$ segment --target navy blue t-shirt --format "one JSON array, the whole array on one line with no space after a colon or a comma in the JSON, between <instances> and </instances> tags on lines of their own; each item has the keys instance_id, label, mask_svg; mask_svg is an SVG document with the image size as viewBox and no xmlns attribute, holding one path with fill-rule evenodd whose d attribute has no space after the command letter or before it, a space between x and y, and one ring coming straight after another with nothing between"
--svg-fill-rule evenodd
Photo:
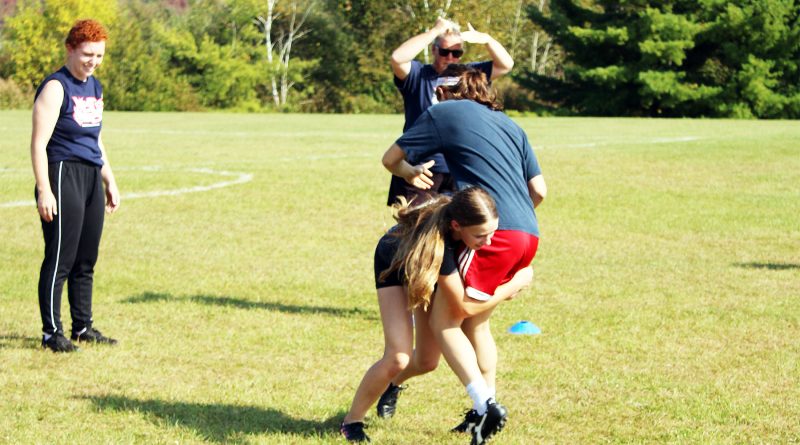
<instances>
[{"instance_id":1,"label":"navy blue t-shirt","mask_svg":"<svg viewBox=\"0 0 800 445\"><path fill-rule=\"evenodd\" d=\"M420 116L412 127L407 130L395 143L401 147L408 158L425 158L434 153L442 153L459 190L471 185L479 186L488 192L496 201L499 217L499 230L517 230L539 236L538 226L527 184L530 179L541 174L538 162L524 131L502 112L491 110L487 107L471 100L448 100L431 107Z\"/></svg>"},{"instance_id":2,"label":"navy blue t-shirt","mask_svg":"<svg viewBox=\"0 0 800 445\"><path fill-rule=\"evenodd\" d=\"M411 69L406 79L401 80L394 75L394 82L403 97L405 115L404 132L408 130L422 113L432 105L438 103L435 93L436 88L443 80L430 63L423 65L420 61L413 60L411 64ZM437 154L421 160L413 159L408 160L415 165L432 159L436 161L431 171L442 173L447 173L448 169L442 156ZM469 66L478 69L486 74L487 80L491 80L493 61L485 61L466 64Z\"/></svg>"},{"instance_id":3,"label":"navy blue t-shirt","mask_svg":"<svg viewBox=\"0 0 800 445\"><path fill-rule=\"evenodd\" d=\"M102 87L97 79L91 76L84 82L79 80L72 75L65 66L61 69L47 77L37 89L35 97L37 98L46 84L53 79L58 80L64 88L64 95L58 119L51 137L46 148L49 163L72 160L80 160L103 166L103 161L98 141L102 125L103 99Z\"/></svg>"}]
</instances>

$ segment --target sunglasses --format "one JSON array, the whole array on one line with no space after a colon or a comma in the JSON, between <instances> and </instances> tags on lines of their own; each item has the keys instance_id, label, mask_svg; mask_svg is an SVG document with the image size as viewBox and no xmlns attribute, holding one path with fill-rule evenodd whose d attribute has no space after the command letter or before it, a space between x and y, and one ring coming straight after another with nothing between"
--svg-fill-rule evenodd
<instances>
[{"instance_id":1,"label":"sunglasses","mask_svg":"<svg viewBox=\"0 0 800 445\"><path fill-rule=\"evenodd\" d=\"M443 57L446 57L451 54L456 58L460 58L464 53L464 49L447 49L439 47L438 48L437 46L439 55Z\"/></svg>"}]
</instances>

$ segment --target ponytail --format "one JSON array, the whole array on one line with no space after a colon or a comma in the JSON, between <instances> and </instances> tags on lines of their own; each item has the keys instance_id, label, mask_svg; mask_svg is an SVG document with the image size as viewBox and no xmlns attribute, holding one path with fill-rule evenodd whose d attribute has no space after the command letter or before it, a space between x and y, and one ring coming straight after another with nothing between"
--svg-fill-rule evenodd
<instances>
[{"instance_id":1,"label":"ponytail","mask_svg":"<svg viewBox=\"0 0 800 445\"><path fill-rule=\"evenodd\" d=\"M494 200L487 192L477 186L472 186L456 193L452 198L441 194L418 206L412 208L402 196L399 203L393 206L398 227L391 233L399 239L398 246L389 268L381 272L379 279L384 280L398 270L404 270L403 280L407 288L408 306L413 309L421 305L425 310L429 306L440 271L445 251L445 237L450 236L450 221L456 220L462 227L483 224L493 218L497 218L497 212Z\"/></svg>"},{"instance_id":2,"label":"ponytail","mask_svg":"<svg viewBox=\"0 0 800 445\"><path fill-rule=\"evenodd\" d=\"M401 196L399 204L395 204L395 217L399 226L393 233L400 241L389 268L380 273L380 279L384 279L401 268L404 272L403 280L406 285L410 308L415 308L419 306L428 307L439 272L444 252L444 237L447 232L446 209L451 200L450 196L440 195L419 206L410 207L408 202Z\"/></svg>"}]
</instances>

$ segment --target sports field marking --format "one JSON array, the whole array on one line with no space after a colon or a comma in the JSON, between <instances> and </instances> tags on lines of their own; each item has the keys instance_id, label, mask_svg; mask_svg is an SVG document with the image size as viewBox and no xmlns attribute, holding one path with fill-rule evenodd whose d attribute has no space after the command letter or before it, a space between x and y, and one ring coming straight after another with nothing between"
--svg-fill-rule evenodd
<instances>
[{"instance_id":1,"label":"sports field marking","mask_svg":"<svg viewBox=\"0 0 800 445\"><path fill-rule=\"evenodd\" d=\"M126 193L122 195L123 200L179 195L183 194L203 192L250 182L253 178L253 174L240 172L219 171L208 168L165 169L159 166L148 166L135 168L115 167L115 170L164 171L182 171L229 177L233 179L202 186L185 187L176 189ZM534 150L568 148L593 148L614 145L632 145L663 144L698 141L704 138L693 136L683 136L681 137L666 137L641 140L595 142L587 143L563 144L551 144L534 146ZM374 153L348 154L338 154L330 154L301 156L283 156L274 160L278 162L313 161L327 159L338 159L372 157ZM22 200L0 203L0 208L20 207L36 205L34 201ZM258 132L206 132L210 134L235 134L240 136L260 133ZM164 133L183 134L181 130L165 130L159 132ZM0 172L10 172L15 170L0 167ZM122 130L135 133L138 130Z\"/></svg>"},{"instance_id":2,"label":"sports field marking","mask_svg":"<svg viewBox=\"0 0 800 445\"><path fill-rule=\"evenodd\" d=\"M693 136L683 136L681 137L666 137L638 140L618 140L599 142L582 143L562 144L550 144L534 146L534 150L543 149L566 148L593 148L614 145L638 145L663 144L698 141L704 138Z\"/></svg>"},{"instance_id":3,"label":"sports field marking","mask_svg":"<svg viewBox=\"0 0 800 445\"><path fill-rule=\"evenodd\" d=\"M376 153L356 153L354 154L332 154L310 155L286 156L274 159L274 162L284 162L291 161L289 162L302 161L312 161L334 159L368 158L374 158Z\"/></svg>"},{"instance_id":4,"label":"sports field marking","mask_svg":"<svg viewBox=\"0 0 800 445\"><path fill-rule=\"evenodd\" d=\"M215 135L233 137L245 137L267 135L274 137L286 137L291 138L315 136L337 135L342 133L338 130L320 130L283 132L271 130L255 131L201 130L197 131L193 130L157 129L123 129L117 128L103 131L124 133L147 134L188 135ZM686 142L696 141L704 138L696 136L678 136L676 137L665 137L624 141L615 141L557 144L551 144L539 146L533 148L590 148L610 145L655 144ZM380 138L386 137L387 132L373 132L371 133L359 133L362 137L366 136Z\"/></svg>"},{"instance_id":5,"label":"sports field marking","mask_svg":"<svg viewBox=\"0 0 800 445\"><path fill-rule=\"evenodd\" d=\"M683 137L661 138L656 138L645 140L615 141L566 144L550 144L534 146L535 150L547 149L578 148L594 148L613 145L639 145L662 144L698 141L704 138L693 136L685 136ZM277 158L272 162L301 161L313 161L331 159L372 158L376 156L373 151L368 153L338 153L315 155L306 155L286 156Z\"/></svg>"},{"instance_id":6,"label":"sports field marking","mask_svg":"<svg viewBox=\"0 0 800 445\"><path fill-rule=\"evenodd\" d=\"M315 130L293 131L278 131L269 129L265 130L245 131L238 130L234 131L228 130L185 130L163 129L139 129L135 128L127 129L116 129L103 130L104 134L124 133L135 134L189 135L192 136L214 136L237 137L260 137L264 136L289 138L331 136L339 136L342 134L341 130ZM359 132L359 137L370 137L379 138L386 137L387 132Z\"/></svg>"},{"instance_id":7,"label":"sports field marking","mask_svg":"<svg viewBox=\"0 0 800 445\"><path fill-rule=\"evenodd\" d=\"M214 175L232 178L228 180L222 181L207 185L187 187L165 190L156 190L148 192L140 192L122 193L122 200L145 198L150 198L164 196L171 196L192 193L204 192L249 182L253 179L253 174L249 173L214 170L209 168L185 168L179 169L165 168L158 166L147 166L145 167L115 167L114 170L119 171L142 171L171 172L169 171L200 173L208 175ZM36 202L31 200L13 201L4 203L0 203L0 208L33 206L36 207ZM0 171L14 171L11 169L0 169Z\"/></svg>"}]
</instances>

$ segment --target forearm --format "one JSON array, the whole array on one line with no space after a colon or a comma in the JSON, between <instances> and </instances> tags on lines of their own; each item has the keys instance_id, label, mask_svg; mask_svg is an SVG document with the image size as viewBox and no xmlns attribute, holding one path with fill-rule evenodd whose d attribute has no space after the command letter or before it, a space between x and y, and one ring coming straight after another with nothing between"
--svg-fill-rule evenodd
<instances>
[{"instance_id":1,"label":"forearm","mask_svg":"<svg viewBox=\"0 0 800 445\"><path fill-rule=\"evenodd\" d=\"M51 185L49 180L48 165L48 160L45 147L38 144L34 141L31 145L31 154L32 166L37 190L39 194L46 193L52 193Z\"/></svg>"},{"instance_id":2,"label":"forearm","mask_svg":"<svg viewBox=\"0 0 800 445\"><path fill-rule=\"evenodd\" d=\"M539 175L530 179L528 182L529 195L530 195L534 208L537 208L543 201L546 197L547 193L547 187L542 175Z\"/></svg>"},{"instance_id":3,"label":"forearm","mask_svg":"<svg viewBox=\"0 0 800 445\"><path fill-rule=\"evenodd\" d=\"M102 139L102 137L98 137L98 145L101 152L103 163L101 170L101 176L105 186L106 204L106 211L109 213L114 213L118 208L120 204L120 196L113 172L110 165Z\"/></svg>"},{"instance_id":4,"label":"forearm","mask_svg":"<svg viewBox=\"0 0 800 445\"><path fill-rule=\"evenodd\" d=\"M514 66L514 62L512 57L504 47L497 41L493 38L489 36L486 46L487 49L493 62L492 78L495 79L510 72Z\"/></svg>"},{"instance_id":5,"label":"forearm","mask_svg":"<svg viewBox=\"0 0 800 445\"><path fill-rule=\"evenodd\" d=\"M414 167L405 160L401 160L389 166L385 167L394 175L402 178L408 180L407 178L412 177L415 175Z\"/></svg>"},{"instance_id":6,"label":"forearm","mask_svg":"<svg viewBox=\"0 0 800 445\"><path fill-rule=\"evenodd\" d=\"M435 28L415 36L406 41L393 51L391 58L392 63L397 65L411 62L418 54L424 50L426 46L432 42L440 32Z\"/></svg>"},{"instance_id":7,"label":"forearm","mask_svg":"<svg viewBox=\"0 0 800 445\"><path fill-rule=\"evenodd\" d=\"M533 270L531 265L516 272L513 278L507 282L497 287L494 294L489 300L482 302L474 302L465 295L462 307L465 313L469 317L482 313L495 307L501 302L512 298L531 283L533 278Z\"/></svg>"},{"instance_id":8,"label":"forearm","mask_svg":"<svg viewBox=\"0 0 800 445\"><path fill-rule=\"evenodd\" d=\"M105 185L107 186L111 184L115 184L115 178L109 164L104 164L101 170L101 176Z\"/></svg>"},{"instance_id":9,"label":"forearm","mask_svg":"<svg viewBox=\"0 0 800 445\"><path fill-rule=\"evenodd\" d=\"M98 144L101 152L101 156L103 163L101 170L101 176L106 186L110 184L115 183L115 178L112 170L110 164L104 145L101 138L98 138Z\"/></svg>"},{"instance_id":10,"label":"forearm","mask_svg":"<svg viewBox=\"0 0 800 445\"><path fill-rule=\"evenodd\" d=\"M33 126L31 140L31 158L33 171L36 183L36 187L39 194L48 193L52 193L49 175L48 157L46 148L52 133L51 127L47 119L49 117L43 112L36 110L40 112L34 114Z\"/></svg>"},{"instance_id":11,"label":"forearm","mask_svg":"<svg viewBox=\"0 0 800 445\"><path fill-rule=\"evenodd\" d=\"M382 159L382 163L386 169L392 173L393 175L405 178L412 167L405 159L405 154L402 149L397 144L393 144L385 153Z\"/></svg>"}]
</instances>

